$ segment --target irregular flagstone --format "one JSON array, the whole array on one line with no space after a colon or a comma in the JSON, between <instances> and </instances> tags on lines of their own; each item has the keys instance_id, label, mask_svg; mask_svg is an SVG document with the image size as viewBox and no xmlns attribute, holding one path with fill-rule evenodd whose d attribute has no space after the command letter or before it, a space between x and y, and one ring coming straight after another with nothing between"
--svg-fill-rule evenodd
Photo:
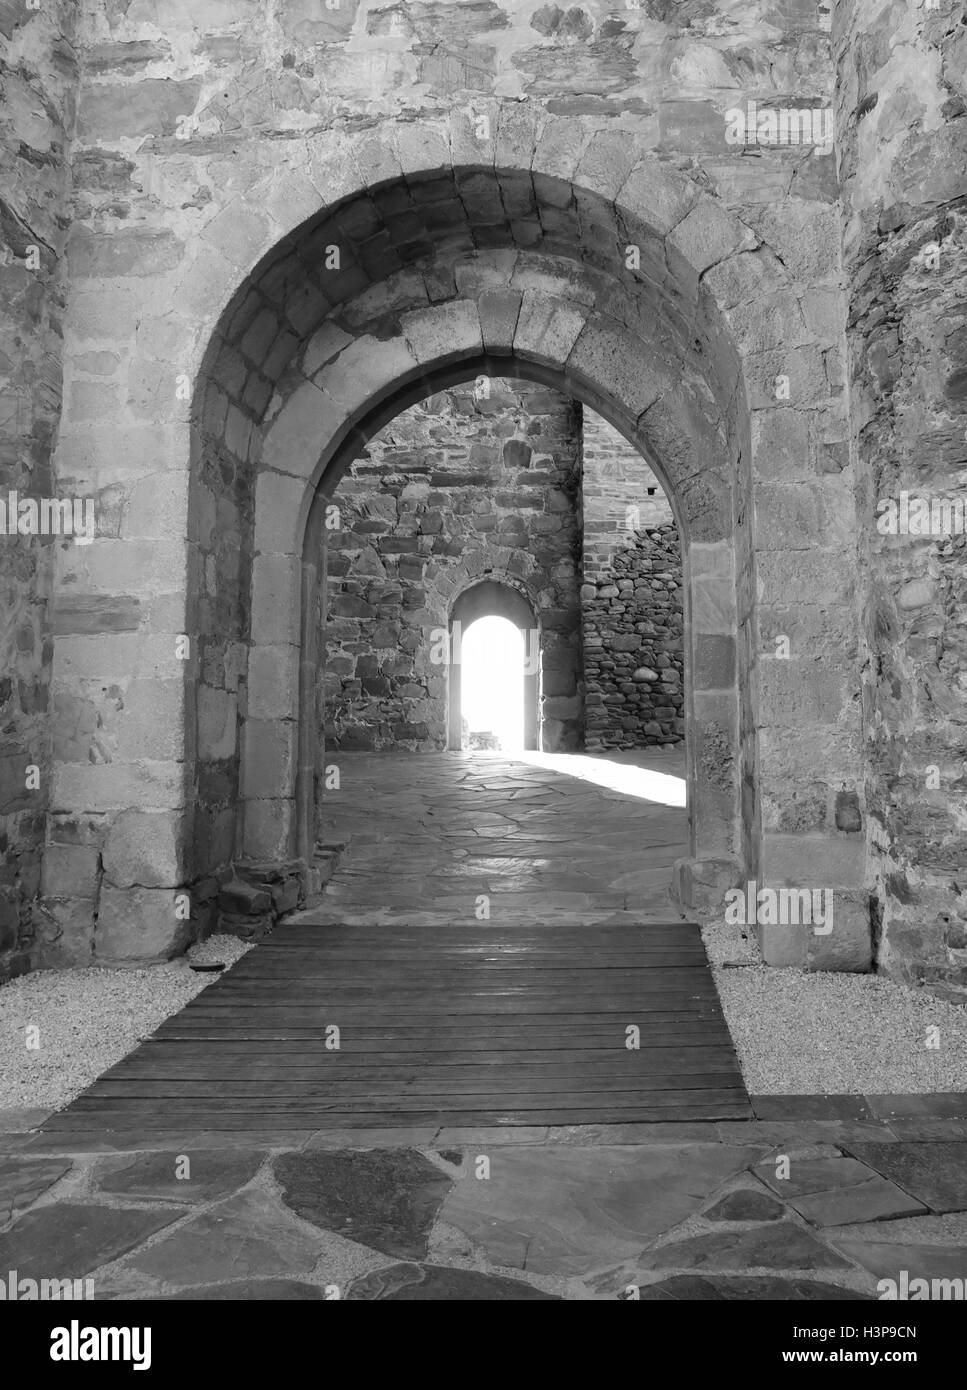
<instances>
[{"instance_id":1,"label":"irregular flagstone","mask_svg":"<svg viewBox=\"0 0 967 1390\"><path fill-rule=\"evenodd\" d=\"M870 1301L871 1295L826 1282L765 1276L759 1277L737 1277L676 1275L652 1284L641 1286L638 1296L640 1301L680 1300L685 1301Z\"/></svg>"},{"instance_id":2,"label":"irregular flagstone","mask_svg":"<svg viewBox=\"0 0 967 1390\"><path fill-rule=\"evenodd\" d=\"M936 1245L924 1243L906 1243L848 1238L836 1238L833 1242L837 1250L869 1272L875 1279L890 1279L899 1283L905 1272L908 1281L915 1278L934 1279L957 1279L967 1282L967 1245Z\"/></svg>"},{"instance_id":3,"label":"irregular flagstone","mask_svg":"<svg viewBox=\"0 0 967 1390\"><path fill-rule=\"evenodd\" d=\"M455 1186L440 1211L440 1220L466 1234L496 1264L543 1274L582 1274L614 1260L637 1255L643 1245L694 1213L717 1187L746 1166L757 1151L736 1146L694 1144L683 1147L620 1148L506 1148L490 1152L491 1176L485 1180L468 1177Z\"/></svg>"},{"instance_id":4,"label":"irregular flagstone","mask_svg":"<svg viewBox=\"0 0 967 1390\"><path fill-rule=\"evenodd\" d=\"M188 1208L113 1208L101 1205L64 1202L51 1204L25 1214L0 1239L0 1270L18 1270L20 1276L32 1278L79 1278L133 1250L157 1232L186 1214Z\"/></svg>"},{"instance_id":5,"label":"irregular flagstone","mask_svg":"<svg viewBox=\"0 0 967 1390\"><path fill-rule=\"evenodd\" d=\"M967 1210L967 1142L948 1141L926 1142L901 1142L893 1144L850 1144L850 1152L936 1213L962 1211Z\"/></svg>"},{"instance_id":6,"label":"irregular flagstone","mask_svg":"<svg viewBox=\"0 0 967 1390\"><path fill-rule=\"evenodd\" d=\"M736 1222L751 1221L772 1221L782 1218L785 1210L782 1204L765 1192L749 1188L744 1188L728 1194L703 1213L705 1219L711 1221L732 1221Z\"/></svg>"},{"instance_id":7,"label":"irregular flagstone","mask_svg":"<svg viewBox=\"0 0 967 1390\"><path fill-rule=\"evenodd\" d=\"M33 1202L71 1169L71 1162L65 1159L16 1157L12 1158L0 1158L0 1225L4 1225L18 1212L30 1206Z\"/></svg>"},{"instance_id":8,"label":"irregular flagstone","mask_svg":"<svg viewBox=\"0 0 967 1390\"><path fill-rule=\"evenodd\" d=\"M706 1233L668 1243L643 1255L639 1263L641 1269L702 1269L725 1270L773 1269L796 1270L848 1268L848 1262L808 1232L788 1222L756 1228Z\"/></svg>"},{"instance_id":9,"label":"irregular flagstone","mask_svg":"<svg viewBox=\"0 0 967 1390\"><path fill-rule=\"evenodd\" d=\"M214 1151L183 1149L179 1151L146 1153L100 1161L94 1170L93 1183L96 1190L113 1195L152 1197L195 1203L215 1199L236 1191L251 1180L266 1154L247 1149ZM184 1159L188 1160L187 1176L177 1176L185 1170Z\"/></svg>"},{"instance_id":10,"label":"irregular flagstone","mask_svg":"<svg viewBox=\"0 0 967 1390\"><path fill-rule=\"evenodd\" d=\"M317 1227L337 1233L373 1249L404 1259L426 1256L430 1231L453 1181L425 1156L413 1150L384 1149L345 1153L309 1152L282 1155L275 1163L275 1176L283 1191L283 1199L290 1208Z\"/></svg>"},{"instance_id":11,"label":"irregular flagstone","mask_svg":"<svg viewBox=\"0 0 967 1390\"><path fill-rule=\"evenodd\" d=\"M581 759L584 772L578 779L568 755L543 758L539 765L517 758L470 754L407 754L344 752L340 756L344 771L338 802L330 811L322 835L347 845L321 904L291 919L327 924L427 923L473 915L476 894L484 891L500 901L491 906L503 924L554 921L584 925L611 919L613 912L636 911L639 919L674 920L678 914L668 895L672 862L686 853L686 817L682 807L614 790L606 785L614 770L611 759L599 759L603 786L584 779L593 773L594 759ZM629 761L647 767L657 757L670 782L684 770L680 751L658 755L649 750L633 753ZM373 827L373 804L379 805L379 829Z\"/></svg>"},{"instance_id":12,"label":"irregular flagstone","mask_svg":"<svg viewBox=\"0 0 967 1390\"><path fill-rule=\"evenodd\" d=\"M206 1210L151 1248L128 1261L131 1269L174 1285L196 1284L231 1279L301 1274L311 1271L325 1250L324 1242L286 1212L277 1199L258 1189L236 1195ZM341 1282L335 1269L332 1282Z\"/></svg>"},{"instance_id":13,"label":"irregular flagstone","mask_svg":"<svg viewBox=\"0 0 967 1390\"><path fill-rule=\"evenodd\" d=\"M432 1265L396 1265L387 1269L375 1271L354 1283L346 1297L351 1300L414 1301L463 1301L560 1300L558 1295L546 1292L524 1282L484 1272Z\"/></svg>"},{"instance_id":14,"label":"irregular flagstone","mask_svg":"<svg viewBox=\"0 0 967 1390\"><path fill-rule=\"evenodd\" d=\"M804 1218L819 1226L858 1224L866 1221L924 1214L927 1209L900 1188L863 1163L848 1157L792 1158L789 1178L781 1179L776 1176L774 1161L761 1164L755 1170L758 1176Z\"/></svg>"}]
</instances>

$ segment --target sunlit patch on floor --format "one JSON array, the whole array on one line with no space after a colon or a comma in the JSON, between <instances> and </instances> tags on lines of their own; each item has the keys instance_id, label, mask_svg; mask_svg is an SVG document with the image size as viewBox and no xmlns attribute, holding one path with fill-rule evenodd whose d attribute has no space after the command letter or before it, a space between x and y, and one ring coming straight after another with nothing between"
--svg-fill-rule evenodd
<instances>
[{"instance_id":1,"label":"sunlit patch on floor","mask_svg":"<svg viewBox=\"0 0 967 1390\"><path fill-rule=\"evenodd\" d=\"M592 783L610 790L666 806L684 808L686 804L686 779L646 767L632 765L601 757L570 753L560 754L527 751L513 755L519 760Z\"/></svg>"}]
</instances>

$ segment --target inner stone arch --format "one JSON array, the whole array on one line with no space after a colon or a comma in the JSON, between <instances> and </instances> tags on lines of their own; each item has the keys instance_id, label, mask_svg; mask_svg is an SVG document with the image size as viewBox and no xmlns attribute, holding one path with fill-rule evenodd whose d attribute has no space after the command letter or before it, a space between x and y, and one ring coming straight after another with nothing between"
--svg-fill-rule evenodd
<instances>
[{"instance_id":1,"label":"inner stone arch","mask_svg":"<svg viewBox=\"0 0 967 1390\"><path fill-rule=\"evenodd\" d=\"M241 855L253 859L296 857L301 863L311 860L323 778L322 751L312 736L314 692L318 677L318 659L314 643L314 624L304 619L315 610L314 594L320 581L318 561L327 512L351 458L389 414L446 384L490 373L532 378L602 406L615 421L628 414L625 404L607 397L608 382L589 379L585 385L560 367L555 372L548 363L513 355L467 356L458 364L451 361L436 369L428 362L415 382L398 384L399 350L391 341L382 349L369 347L367 357L370 374L380 360L389 374L368 416L362 417L316 469L300 561L290 550L269 552L262 537L296 536L306 497L305 482L287 492L289 512L283 522L286 493L275 484L292 478L273 467L261 478L255 530L252 607L253 634L272 631L272 641L261 645L253 639L251 669L271 672L273 700L279 697L278 672L299 670L298 692L281 715L263 721L258 702L250 698L245 743L254 753L267 742L285 753L272 759L269 778L253 779L248 759L243 765L242 790L244 821ZM700 741L715 737L714 756L725 746L719 784L695 800L689 836L697 849L732 855L738 840L739 787L735 775L737 756L737 697L734 664L725 671L709 670L703 684L686 680L688 706L702 710L698 747L689 747L689 786L694 786L702 754ZM734 624L732 537L697 544L689 563L719 585L717 613L720 622ZM303 385L297 385L274 421L266 441L268 456L278 464L292 444L292 432L306 431ZM298 641L279 646L278 600L287 592L292 611L299 611L301 595L303 618ZM447 317L445 327L454 328L451 304L432 311ZM327 393L313 386L320 403L325 410ZM468 301L460 301L460 312L478 312ZM259 570L277 582L259 585ZM682 439L678 458L686 456L688 443ZM295 765L295 778L286 780L285 771ZM702 649L704 633L695 633L695 642Z\"/></svg>"}]
</instances>

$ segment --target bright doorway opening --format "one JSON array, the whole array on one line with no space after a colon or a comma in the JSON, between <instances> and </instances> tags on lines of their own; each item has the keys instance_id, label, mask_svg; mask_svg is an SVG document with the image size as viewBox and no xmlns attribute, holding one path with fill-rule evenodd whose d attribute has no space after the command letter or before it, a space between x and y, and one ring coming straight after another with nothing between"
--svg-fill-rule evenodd
<instances>
[{"instance_id":1,"label":"bright doorway opening","mask_svg":"<svg viewBox=\"0 0 967 1390\"><path fill-rule=\"evenodd\" d=\"M487 616L475 620L462 632L460 657L461 673L461 717L462 743L471 751L519 752L524 748L525 638L520 628L507 619L497 616Z\"/></svg>"}]
</instances>

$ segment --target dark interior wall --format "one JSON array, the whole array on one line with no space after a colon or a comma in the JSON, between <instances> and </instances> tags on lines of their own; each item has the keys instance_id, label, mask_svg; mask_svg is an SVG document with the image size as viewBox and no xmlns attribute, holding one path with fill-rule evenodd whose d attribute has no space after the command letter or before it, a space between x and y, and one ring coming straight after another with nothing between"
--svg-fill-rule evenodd
<instances>
[{"instance_id":1,"label":"dark interior wall","mask_svg":"<svg viewBox=\"0 0 967 1390\"><path fill-rule=\"evenodd\" d=\"M64 248L69 220L70 177L67 153L74 120L77 68L72 41L74 5L46 3L37 11L20 4L0 6L0 167L3 171L0 193L0 494L6 514L11 491L37 500L53 496L51 458L58 428L62 391L62 314L65 298ZM56 537L0 533L0 979L31 967L71 927L54 912L45 917L36 911L50 786L49 701L52 649L49 604ZM56 893L64 876L80 869L93 892L98 857L70 844L51 860L49 890Z\"/></svg>"},{"instance_id":2,"label":"dark interior wall","mask_svg":"<svg viewBox=\"0 0 967 1390\"><path fill-rule=\"evenodd\" d=\"M567 398L530 382L483 379L436 394L401 414L373 440L335 492L339 527L327 530L328 609L325 644L326 747L430 751L447 747L447 691L444 635L454 598L477 579L490 578L508 582L526 596L537 616L542 643L544 747L552 750L580 747L582 716L579 580L579 444L576 409Z\"/></svg>"}]
</instances>

